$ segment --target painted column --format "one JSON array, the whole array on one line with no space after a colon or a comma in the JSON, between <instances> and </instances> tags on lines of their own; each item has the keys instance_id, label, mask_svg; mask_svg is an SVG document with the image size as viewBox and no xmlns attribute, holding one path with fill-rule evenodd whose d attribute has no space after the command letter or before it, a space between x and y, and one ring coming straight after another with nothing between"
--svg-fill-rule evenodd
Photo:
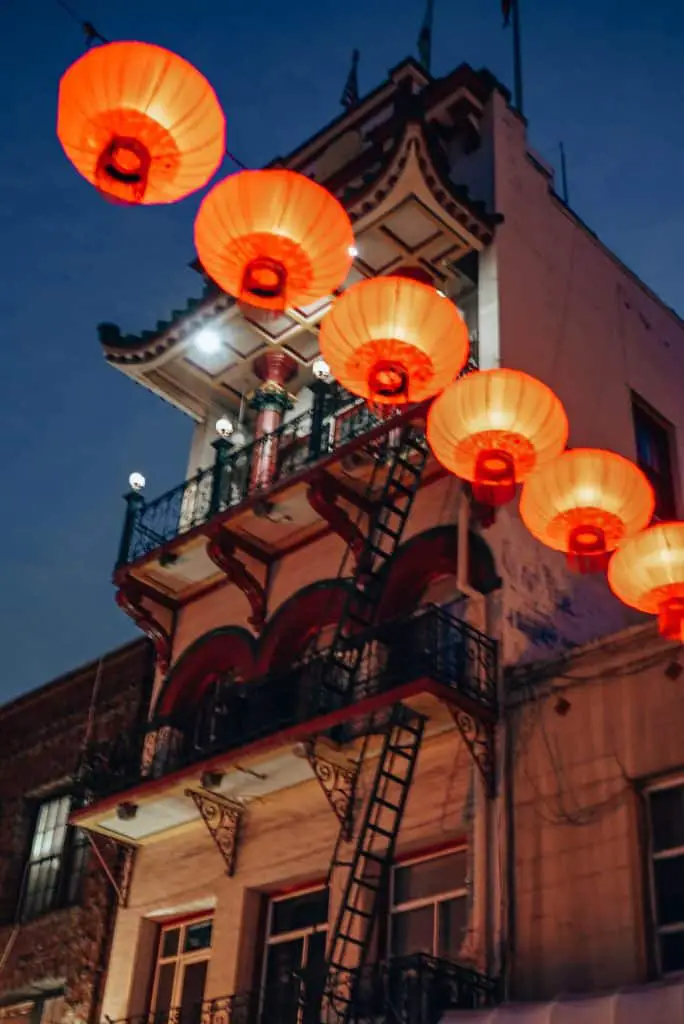
<instances>
[{"instance_id":1,"label":"painted column","mask_svg":"<svg viewBox=\"0 0 684 1024\"><path fill-rule=\"evenodd\" d=\"M292 399L286 388L286 384L293 378L297 370L297 364L293 359L281 350L274 349L261 356L255 361L253 370L263 383L254 393L250 401L250 407L256 410L255 437L251 468L250 484L252 489L266 488L274 481L277 468L279 438L272 436L282 422L286 410L292 407Z\"/></svg>"}]
</instances>

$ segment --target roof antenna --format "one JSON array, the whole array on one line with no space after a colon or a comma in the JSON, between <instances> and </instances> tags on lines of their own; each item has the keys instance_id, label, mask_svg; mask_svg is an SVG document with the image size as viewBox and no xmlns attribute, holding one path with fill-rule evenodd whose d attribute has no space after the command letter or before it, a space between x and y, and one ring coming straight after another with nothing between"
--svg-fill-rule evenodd
<instances>
[{"instance_id":1,"label":"roof antenna","mask_svg":"<svg viewBox=\"0 0 684 1024\"><path fill-rule=\"evenodd\" d=\"M569 205L569 199L567 173L567 169L565 151L563 142L559 142L560 153L561 175L561 197L566 206Z\"/></svg>"},{"instance_id":2,"label":"roof antenna","mask_svg":"<svg viewBox=\"0 0 684 1024\"><path fill-rule=\"evenodd\" d=\"M359 103L358 66L360 55L359 49L354 49L352 56L352 63L341 98L341 104L348 112Z\"/></svg>"}]
</instances>

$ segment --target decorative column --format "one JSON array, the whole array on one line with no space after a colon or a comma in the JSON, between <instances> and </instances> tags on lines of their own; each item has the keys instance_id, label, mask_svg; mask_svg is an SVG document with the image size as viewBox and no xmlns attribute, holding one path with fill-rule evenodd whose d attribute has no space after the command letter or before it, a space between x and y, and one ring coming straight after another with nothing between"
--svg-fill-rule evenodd
<instances>
[{"instance_id":1,"label":"decorative column","mask_svg":"<svg viewBox=\"0 0 684 1024\"><path fill-rule=\"evenodd\" d=\"M292 407L292 399L286 388L286 384L293 378L297 370L297 364L293 359L281 350L275 349L267 352L256 360L253 367L254 372L264 382L254 393L250 401L250 407L256 410L255 435L251 469L250 483L251 489L260 489L268 487L274 480L277 468L279 438L272 436L282 422L286 410Z\"/></svg>"},{"instance_id":2,"label":"decorative column","mask_svg":"<svg viewBox=\"0 0 684 1024\"><path fill-rule=\"evenodd\" d=\"M329 445L328 440L323 438L323 428L331 387L331 379L328 366L322 359L317 359L313 364L314 381L308 386L313 396L309 442L308 460L312 462L317 460L321 455L326 453Z\"/></svg>"},{"instance_id":3,"label":"decorative column","mask_svg":"<svg viewBox=\"0 0 684 1024\"><path fill-rule=\"evenodd\" d=\"M126 507L125 519L120 542L117 561L117 567L125 565L131 560L131 547L140 511L145 504L145 500L141 492L143 484L139 484L137 479L133 480L136 474L131 474L132 481L131 490L125 495Z\"/></svg>"},{"instance_id":4,"label":"decorative column","mask_svg":"<svg viewBox=\"0 0 684 1024\"><path fill-rule=\"evenodd\" d=\"M227 496L230 505L230 497L229 492L230 482L223 479L226 475L226 467L233 449L233 445L230 439L234 429L231 421L226 417L220 417L216 424L218 438L211 443L215 453L210 500L210 517L214 516L221 510L221 506Z\"/></svg>"}]
</instances>

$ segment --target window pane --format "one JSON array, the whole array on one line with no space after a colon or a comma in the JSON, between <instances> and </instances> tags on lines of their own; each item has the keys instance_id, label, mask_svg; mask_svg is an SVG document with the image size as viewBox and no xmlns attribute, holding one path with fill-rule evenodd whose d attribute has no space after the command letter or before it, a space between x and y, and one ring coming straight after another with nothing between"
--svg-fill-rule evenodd
<instances>
[{"instance_id":1,"label":"window pane","mask_svg":"<svg viewBox=\"0 0 684 1024\"><path fill-rule=\"evenodd\" d=\"M172 963L160 965L158 973L157 989L154 1010L158 1013L165 1013L170 1009L173 995L173 987L175 971L175 964Z\"/></svg>"},{"instance_id":2,"label":"window pane","mask_svg":"<svg viewBox=\"0 0 684 1024\"><path fill-rule=\"evenodd\" d=\"M298 976L302 966L303 948L303 938L271 944L267 948L267 956L266 975L261 1020L273 1024L295 1024L297 1019L300 985Z\"/></svg>"},{"instance_id":3,"label":"window pane","mask_svg":"<svg viewBox=\"0 0 684 1024\"><path fill-rule=\"evenodd\" d=\"M66 898L69 903L77 902L81 894L81 887L88 856L88 842L85 833L75 828L72 839L71 862L68 867L68 874L66 888Z\"/></svg>"},{"instance_id":4,"label":"window pane","mask_svg":"<svg viewBox=\"0 0 684 1024\"><path fill-rule=\"evenodd\" d=\"M676 971L684 969L684 931L661 935L660 940L661 968L664 973Z\"/></svg>"},{"instance_id":5,"label":"window pane","mask_svg":"<svg viewBox=\"0 0 684 1024\"><path fill-rule=\"evenodd\" d=\"M391 951L393 956L401 956L421 952L434 956L434 905L428 905L417 909L395 913L392 917L392 926Z\"/></svg>"},{"instance_id":6,"label":"window pane","mask_svg":"<svg viewBox=\"0 0 684 1024\"><path fill-rule=\"evenodd\" d=\"M270 934L276 935L299 930L327 923L328 913L328 890L326 888L272 902L272 910Z\"/></svg>"},{"instance_id":7,"label":"window pane","mask_svg":"<svg viewBox=\"0 0 684 1024\"><path fill-rule=\"evenodd\" d=\"M438 906L438 911L439 930L437 955L449 959L456 959L464 937L467 921L467 901L465 897L458 898L441 902Z\"/></svg>"},{"instance_id":8,"label":"window pane","mask_svg":"<svg viewBox=\"0 0 684 1024\"><path fill-rule=\"evenodd\" d=\"M181 1024L199 1024L201 1017L201 1012L208 962L206 960L189 964L184 969L181 997Z\"/></svg>"},{"instance_id":9,"label":"window pane","mask_svg":"<svg viewBox=\"0 0 684 1024\"><path fill-rule=\"evenodd\" d=\"M173 928L163 932L161 947L161 958L173 956L178 952L180 928Z\"/></svg>"},{"instance_id":10,"label":"window pane","mask_svg":"<svg viewBox=\"0 0 684 1024\"><path fill-rule=\"evenodd\" d=\"M653 845L653 850L657 852L675 847L684 846L684 787L679 786L655 791L650 794L650 803Z\"/></svg>"},{"instance_id":11,"label":"window pane","mask_svg":"<svg viewBox=\"0 0 684 1024\"><path fill-rule=\"evenodd\" d=\"M185 932L184 952L189 952L202 949L209 948L211 944L213 921L209 920L203 921L188 925Z\"/></svg>"},{"instance_id":12,"label":"window pane","mask_svg":"<svg viewBox=\"0 0 684 1024\"><path fill-rule=\"evenodd\" d=\"M460 851L395 869L394 876L394 901L395 905L464 888L466 875L467 860L465 851Z\"/></svg>"},{"instance_id":13,"label":"window pane","mask_svg":"<svg viewBox=\"0 0 684 1024\"><path fill-rule=\"evenodd\" d=\"M656 894L656 911L658 924L663 925L684 922L684 855L654 861L654 870Z\"/></svg>"}]
</instances>

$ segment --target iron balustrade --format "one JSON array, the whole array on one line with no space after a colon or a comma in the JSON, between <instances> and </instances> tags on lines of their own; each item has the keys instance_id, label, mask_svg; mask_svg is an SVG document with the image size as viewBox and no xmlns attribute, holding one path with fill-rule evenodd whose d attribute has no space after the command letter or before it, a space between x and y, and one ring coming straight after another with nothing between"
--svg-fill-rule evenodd
<instances>
[{"instance_id":1,"label":"iron balustrade","mask_svg":"<svg viewBox=\"0 0 684 1024\"><path fill-rule=\"evenodd\" d=\"M365 402L338 385L331 385L327 393L309 409L270 432L242 447L231 450L226 456L159 497L146 501L138 493L128 508L116 566L121 568L143 558L186 533L209 522L216 516L255 498L266 489L256 470L264 458L269 461L269 469L266 484L269 488L311 466L379 427L383 421L376 416ZM379 438L375 443L376 455L384 459L385 440ZM477 370L477 360L472 356L463 374Z\"/></svg>"},{"instance_id":2,"label":"iron balustrade","mask_svg":"<svg viewBox=\"0 0 684 1024\"><path fill-rule=\"evenodd\" d=\"M86 752L79 775L84 790L94 798L122 791L148 778L160 778L176 770L237 749L264 738L387 693L424 677L440 684L493 718L496 713L497 650L495 641L438 605L429 605L410 618L386 623L353 637L348 644L362 647L361 661L351 693L340 688L340 667L329 659L329 649L311 653L286 669L255 680L239 681L219 677L189 714L172 714L149 723L143 733L121 735L113 746L93 745ZM364 726L349 715L349 720L333 728L331 735L340 742L350 739Z\"/></svg>"},{"instance_id":3,"label":"iron balustrade","mask_svg":"<svg viewBox=\"0 0 684 1024\"><path fill-rule=\"evenodd\" d=\"M496 1005L500 1000L496 981L455 962L418 953L367 966L353 980L354 996L351 1024L383 1021L387 1024L437 1024L444 1014L449 1011L483 1009ZM110 1022L110 1024L317 1024L326 1019L324 980L319 971L311 972L303 969L300 975L294 974L259 991L237 993L185 1007L175 1007L163 1012L158 1011Z\"/></svg>"},{"instance_id":4,"label":"iron balustrade","mask_svg":"<svg viewBox=\"0 0 684 1024\"><path fill-rule=\"evenodd\" d=\"M265 458L269 461L268 488L292 476L344 445L377 427L381 423L364 402L338 387L332 387L318 410L313 407L245 446L233 450L212 466L202 469L181 484L157 498L145 502L141 497L130 509L116 567L132 563L195 528L203 525L214 517L258 495L264 488L255 471Z\"/></svg>"}]
</instances>

